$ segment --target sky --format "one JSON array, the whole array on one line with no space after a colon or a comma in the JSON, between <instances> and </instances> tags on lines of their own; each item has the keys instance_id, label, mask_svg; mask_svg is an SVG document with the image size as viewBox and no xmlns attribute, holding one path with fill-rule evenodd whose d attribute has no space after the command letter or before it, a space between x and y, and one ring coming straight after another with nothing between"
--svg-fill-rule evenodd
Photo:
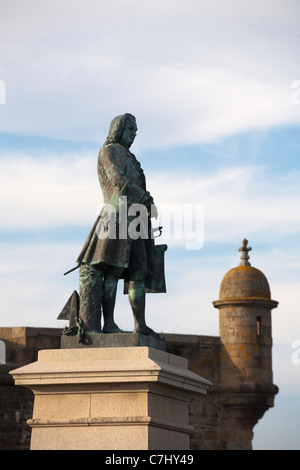
<instances>
[{"instance_id":1,"label":"sky","mask_svg":"<svg viewBox=\"0 0 300 470\"><path fill-rule=\"evenodd\" d=\"M126 0L46 0L0 1L0 205L1 301L0 326L65 327L57 317L73 291L78 289L78 270L64 277L65 272L72 268L103 202L96 171L97 155L106 138L110 122L115 116L128 112L137 116L138 133L131 150L141 163L146 175L148 189L153 194L160 218L153 224L164 225L163 235L155 243L167 243L166 262L167 294L147 295L147 324L159 332L218 336L218 312L211 303L218 299L220 284L226 272L239 263L241 240L247 238L251 247L250 262L267 276L273 299L280 303L273 313L273 360L274 382L280 389L274 406L254 428L253 449L300 450L300 319L298 303L300 279L300 64L300 0L255 0L247 3L235 0ZM133 322L127 299L120 284L115 315L119 327L131 331Z\"/></svg>"}]
</instances>

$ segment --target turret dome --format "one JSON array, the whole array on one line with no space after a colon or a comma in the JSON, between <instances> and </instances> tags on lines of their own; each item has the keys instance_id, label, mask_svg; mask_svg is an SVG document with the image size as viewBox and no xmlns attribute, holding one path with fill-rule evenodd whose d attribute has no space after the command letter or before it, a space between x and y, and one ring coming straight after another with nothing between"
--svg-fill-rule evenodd
<instances>
[{"instance_id":1,"label":"turret dome","mask_svg":"<svg viewBox=\"0 0 300 470\"><path fill-rule=\"evenodd\" d=\"M221 284L219 299L223 300L235 298L256 298L271 299L271 294L269 284L266 277L261 271L251 266L239 266L232 269L225 275Z\"/></svg>"},{"instance_id":2,"label":"turret dome","mask_svg":"<svg viewBox=\"0 0 300 470\"><path fill-rule=\"evenodd\" d=\"M271 303L273 308L277 305L276 301L271 300L270 286L266 277L260 270L251 266L249 262L249 257L248 253L252 250L248 245L248 240L244 239L242 242L242 247L238 249L241 253L241 260L240 265L230 270L225 274L220 287L219 300L214 302L213 303L215 307L219 308L226 303L230 302L234 304L255 301Z\"/></svg>"}]
</instances>

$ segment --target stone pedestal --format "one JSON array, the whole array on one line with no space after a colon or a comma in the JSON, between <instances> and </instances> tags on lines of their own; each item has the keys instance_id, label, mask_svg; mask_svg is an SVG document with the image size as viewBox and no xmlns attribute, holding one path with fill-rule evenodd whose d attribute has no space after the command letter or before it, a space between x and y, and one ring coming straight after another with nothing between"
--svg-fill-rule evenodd
<instances>
[{"instance_id":1,"label":"stone pedestal","mask_svg":"<svg viewBox=\"0 0 300 470\"><path fill-rule=\"evenodd\" d=\"M187 360L171 354L144 346L138 347L127 347L81 348L54 350L44 350L39 352L38 361L11 372L16 384L30 388L35 395L33 416L29 423L32 429L31 450L101 450L189 450L189 435L193 428L189 424L188 405L192 394L206 393L211 383L187 369Z\"/></svg>"}]
</instances>

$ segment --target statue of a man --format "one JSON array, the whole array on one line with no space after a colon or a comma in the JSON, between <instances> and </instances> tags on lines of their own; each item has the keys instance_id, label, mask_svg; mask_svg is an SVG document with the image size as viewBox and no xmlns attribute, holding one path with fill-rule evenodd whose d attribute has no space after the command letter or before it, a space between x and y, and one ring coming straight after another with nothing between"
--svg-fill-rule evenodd
<instances>
[{"instance_id":1,"label":"statue of a man","mask_svg":"<svg viewBox=\"0 0 300 470\"><path fill-rule=\"evenodd\" d=\"M157 217L157 210L152 197L146 188L145 176L140 164L134 155L129 151L137 132L136 118L132 115L127 113L113 119L111 123L108 136L98 155L98 176L104 199L104 206L89 235L77 260L80 267L80 309L79 316L84 325L84 329L88 331L101 331L101 309L104 321L102 333L117 333L121 332L114 320L114 311L118 281L121 277L127 279L129 300L132 309L134 320L134 332L157 338L161 337L145 324L145 307L146 277L153 274L153 249L154 245L151 235L137 238L132 238L127 230L132 218L129 210L137 204L146 210L147 220L152 216ZM124 208L126 217L124 218ZM151 233L150 219L149 225Z\"/></svg>"}]
</instances>

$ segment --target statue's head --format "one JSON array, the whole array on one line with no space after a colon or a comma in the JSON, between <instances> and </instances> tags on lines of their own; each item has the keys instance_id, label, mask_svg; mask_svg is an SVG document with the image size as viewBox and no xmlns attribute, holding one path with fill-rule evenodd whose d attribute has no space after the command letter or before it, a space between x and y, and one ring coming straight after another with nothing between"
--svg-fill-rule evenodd
<instances>
[{"instance_id":1,"label":"statue's head","mask_svg":"<svg viewBox=\"0 0 300 470\"><path fill-rule=\"evenodd\" d=\"M136 119L132 114L126 113L125 114L115 117L112 121L110 125L109 133L105 143L107 145L113 143L115 144L118 143L125 147L129 149L133 142L136 135L137 130Z\"/></svg>"}]
</instances>

